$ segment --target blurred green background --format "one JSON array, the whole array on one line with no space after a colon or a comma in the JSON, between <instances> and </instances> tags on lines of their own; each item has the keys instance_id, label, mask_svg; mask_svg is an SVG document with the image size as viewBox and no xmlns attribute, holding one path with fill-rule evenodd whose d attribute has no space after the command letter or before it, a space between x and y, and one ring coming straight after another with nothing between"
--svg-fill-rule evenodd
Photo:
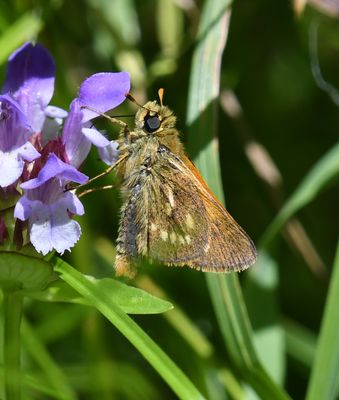
<instances>
[{"instance_id":1,"label":"blurred green background","mask_svg":"<svg viewBox=\"0 0 339 400\"><path fill-rule=\"evenodd\" d=\"M293 1L243 0L232 3L229 31L221 69L221 94L218 109L218 131L222 176L228 208L257 244L279 210L319 159L338 142L339 110L329 94L320 89L311 72L319 61L325 80L339 89L339 31L337 10L318 8L316 0L298 11ZM44 45L54 56L57 69L55 93L52 104L68 109L83 79L96 72L127 70L131 75L133 96L140 102L156 98L158 87L165 87L165 103L176 112L183 142L194 141L194 131L187 135L188 128L185 124L192 56L195 47L197 31L204 2L191 0L115 0L33 1L15 0L10 2L0 1L0 72L3 79L7 56L27 39L35 40ZM296 214L295 219L269 246L271 268L242 273L240 277L254 330L254 340L275 380L295 399L304 399L327 294L338 236L338 172L322 186L326 188ZM78 305L26 301L26 316L34 328L35 336L66 375L78 399L175 399L176 395L123 336L93 309ZM137 280L132 283L171 301L177 310L157 316L134 316L135 320L183 370L208 399L256 398L252 389L237 384L239 374L224 346L203 273L185 269L150 265L143 267ZM93 193L83 198L87 214L79 219L83 232L81 240L67 257L69 262L84 273L100 277L113 275L114 246L121 202L118 190ZM23 363L33 380L43 378L41 366L26 342ZM83 170L91 177L104 168L94 149ZM35 399L54 398L42 393L31 385L26 398ZM114 113L127 114L136 112L135 106L126 102ZM115 126L98 122L112 139L119 133ZM276 332L266 340L259 334L270 328ZM104 185L113 181L114 175L101 180ZM309 33L317 26L317 41ZM273 325L266 325L269 314Z\"/></svg>"}]
</instances>

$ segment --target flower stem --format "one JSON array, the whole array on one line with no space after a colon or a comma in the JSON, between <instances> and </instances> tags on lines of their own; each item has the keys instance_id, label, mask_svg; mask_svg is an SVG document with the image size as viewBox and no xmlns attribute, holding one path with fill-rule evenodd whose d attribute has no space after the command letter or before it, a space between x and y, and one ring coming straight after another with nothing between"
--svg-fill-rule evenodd
<instances>
[{"instance_id":1,"label":"flower stem","mask_svg":"<svg viewBox=\"0 0 339 400\"><path fill-rule=\"evenodd\" d=\"M21 346L20 335L20 326L22 315L22 308L23 300L21 295L14 290L3 290L4 322L4 339L3 343L4 347L4 367L5 395L6 400L20 400L21 396L21 382L20 359L20 350Z\"/></svg>"}]
</instances>

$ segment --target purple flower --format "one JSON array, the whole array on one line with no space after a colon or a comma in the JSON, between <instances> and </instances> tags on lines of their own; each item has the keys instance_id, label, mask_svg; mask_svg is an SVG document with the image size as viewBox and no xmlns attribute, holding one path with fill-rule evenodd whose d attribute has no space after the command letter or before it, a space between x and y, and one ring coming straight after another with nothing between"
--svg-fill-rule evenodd
<instances>
[{"instance_id":1,"label":"purple flower","mask_svg":"<svg viewBox=\"0 0 339 400\"><path fill-rule=\"evenodd\" d=\"M41 156L30 142L34 134L41 132L47 118L51 113L48 104L53 94L55 66L53 60L47 51L40 45L34 46L30 43L26 43L12 54L8 61L6 78L0 98L0 167L2 172L0 178L0 187L6 187L16 182L22 174L26 162L31 162ZM57 113L54 108L53 118L65 116L59 108Z\"/></svg>"},{"instance_id":2,"label":"purple flower","mask_svg":"<svg viewBox=\"0 0 339 400\"><path fill-rule=\"evenodd\" d=\"M123 102L130 88L130 81L129 74L124 71L119 73L101 73L95 74L84 81L79 90L79 97L73 100L68 117L65 122L62 137L63 142L65 146L65 151L69 161L74 166L79 167L87 156L93 143L99 150L99 154L103 161L109 165L114 163L117 158L117 150L115 141L110 141L91 125L90 120L99 116L94 110L103 113L117 106ZM91 108L90 110L86 106Z\"/></svg>"},{"instance_id":3,"label":"purple flower","mask_svg":"<svg viewBox=\"0 0 339 400\"><path fill-rule=\"evenodd\" d=\"M53 59L43 46L30 43L26 43L10 55L8 62L6 78L2 92L8 94L19 103L28 120L33 131L37 132L41 132L43 126L46 118L45 112L54 92L54 85L55 65Z\"/></svg>"},{"instance_id":4,"label":"purple flower","mask_svg":"<svg viewBox=\"0 0 339 400\"><path fill-rule=\"evenodd\" d=\"M84 215L84 211L83 206L77 196L69 191L65 191L66 185L70 182L74 182L82 184L86 182L88 177L80 172L72 166L61 161L55 154L51 153L45 165L40 171L37 177L21 184L21 188L26 192L15 205L14 216L22 221L29 220L30 240L37 251L45 255L54 249L58 252L62 254L65 250L69 250L79 239L81 232L80 225L75 221L71 219L70 214Z\"/></svg>"},{"instance_id":5,"label":"purple flower","mask_svg":"<svg viewBox=\"0 0 339 400\"><path fill-rule=\"evenodd\" d=\"M28 231L30 241L37 251L44 255L53 250L62 254L65 250L69 250L78 240L81 234L80 224L72 219L73 215L84 215L84 208L74 191L67 190L71 183L85 184L89 178L78 170L89 153L92 144L96 146L104 162L111 165L117 158L118 150L115 142L110 142L103 134L93 127L90 120L122 103L130 87L129 75L125 72L95 74L84 81L80 88L79 95L71 104L69 113L57 107L49 105L54 89L55 66L52 57L42 46L26 43L12 54L8 61L6 78L0 99L0 188L6 188L6 192L18 194L18 185L24 193L14 206L14 217L22 221L28 221ZM5 241L6 223L0 219L0 240ZM23 224L17 223L17 231L23 229Z\"/></svg>"},{"instance_id":6,"label":"purple flower","mask_svg":"<svg viewBox=\"0 0 339 400\"><path fill-rule=\"evenodd\" d=\"M32 161L39 157L39 153L28 140L32 137L33 132L23 111L18 103L7 95L0 95L0 168L1 172L0 177L0 187L6 187L16 182L23 172L25 161Z\"/></svg>"},{"instance_id":7,"label":"purple flower","mask_svg":"<svg viewBox=\"0 0 339 400\"><path fill-rule=\"evenodd\" d=\"M79 101L82 106L87 106L102 113L114 108L121 104L125 99L125 95L130 91L130 78L128 72L120 72L118 73L98 73L93 75L84 81L81 86L79 92ZM100 115L94 111L85 108L83 112L84 115L83 122L89 121L94 118Z\"/></svg>"}]
</instances>

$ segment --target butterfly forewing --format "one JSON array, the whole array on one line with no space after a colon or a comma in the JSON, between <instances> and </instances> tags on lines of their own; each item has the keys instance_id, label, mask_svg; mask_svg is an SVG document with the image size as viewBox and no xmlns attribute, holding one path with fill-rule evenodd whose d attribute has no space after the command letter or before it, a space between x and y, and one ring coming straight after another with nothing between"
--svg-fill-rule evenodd
<instances>
[{"instance_id":1,"label":"butterfly forewing","mask_svg":"<svg viewBox=\"0 0 339 400\"><path fill-rule=\"evenodd\" d=\"M179 265L186 265L206 271L216 271L241 270L255 262L256 253L253 243L242 229L213 196L192 163L188 164L167 150L165 161L160 158L157 163L153 165L152 174L144 188L148 193L148 256L168 264ZM169 174L168 168L172 169Z\"/></svg>"}]
</instances>

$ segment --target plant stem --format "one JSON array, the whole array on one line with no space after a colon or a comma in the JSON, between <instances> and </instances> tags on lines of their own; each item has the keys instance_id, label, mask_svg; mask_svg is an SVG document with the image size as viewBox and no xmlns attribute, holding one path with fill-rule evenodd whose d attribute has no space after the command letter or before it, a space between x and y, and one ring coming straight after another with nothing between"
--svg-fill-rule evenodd
<instances>
[{"instance_id":1,"label":"plant stem","mask_svg":"<svg viewBox=\"0 0 339 400\"><path fill-rule=\"evenodd\" d=\"M21 396L21 382L20 359L20 350L21 346L20 335L20 326L22 315L22 306L23 300L21 295L15 291L9 290L4 290L3 304L4 308L4 339L3 343L4 347L4 370L5 392L5 396L6 400L20 400Z\"/></svg>"}]
</instances>

